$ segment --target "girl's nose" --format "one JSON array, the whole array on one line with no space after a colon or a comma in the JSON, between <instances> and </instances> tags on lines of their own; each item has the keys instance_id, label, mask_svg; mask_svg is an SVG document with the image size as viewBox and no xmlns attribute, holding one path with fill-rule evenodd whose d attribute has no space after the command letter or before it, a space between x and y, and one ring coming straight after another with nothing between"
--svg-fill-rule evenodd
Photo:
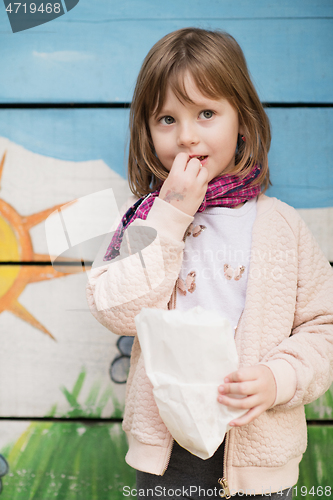
<instances>
[{"instance_id":1,"label":"girl's nose","mask_svg":"<svg viewBox=\"0 0 333 500\"><path fill-rule=\"evenodd\" d=\"M188 124L182 124L179 128L178 136L177 141L178 146L189 146L197 144L199 141L199 137L195 126Z\"/></svg>"}]
</instances>

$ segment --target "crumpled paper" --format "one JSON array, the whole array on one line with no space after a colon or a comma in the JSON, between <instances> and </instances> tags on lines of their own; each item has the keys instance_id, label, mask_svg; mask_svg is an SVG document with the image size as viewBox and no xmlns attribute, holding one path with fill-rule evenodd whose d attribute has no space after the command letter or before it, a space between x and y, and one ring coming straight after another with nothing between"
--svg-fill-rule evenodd
<instances>
[{"instance_id":1,"label":"crumpled paper","mask_svg":"<svg viewBox=\"0 0 333 500\"><path fill-rule=\"evenodd\" d=\"M208 311L199 306L186 311L143 308L135 318L136 327L145 365L147 375L153 386L153 392L161 417L172 436L183 448L203 459L211 457L222 442L226 433L231 427L227 425L231 420L244 414L247 410L234 409L217 402L218 386L223 383L224 377L238 368L238 358L232 328L228 320L224 318L216 311Z\"/></svg>"}]
</instances>

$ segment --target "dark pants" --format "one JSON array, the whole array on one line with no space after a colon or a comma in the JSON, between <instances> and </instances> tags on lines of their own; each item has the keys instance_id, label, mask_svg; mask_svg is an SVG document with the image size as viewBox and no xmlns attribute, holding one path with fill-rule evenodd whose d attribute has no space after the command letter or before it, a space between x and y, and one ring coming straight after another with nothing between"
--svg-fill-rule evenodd
<instances>
[{"instance_id":1,"label":"dark pants","mask_svg":"<svg viewBox=\"0 0 333 500\"><path fill-rule=\"evenodd\" d=\"M185 499L198 500L208 500L214 498L220 498L219 492L222 488L217 481L222 475L222 469L224 446L224 441L211 458L203 460L184 449L175 441L170 460L169 465L163 476L146 473L141 471L137 471L137 496L138 500L141 498L152 500L181 500ZM282 494L272 493L270 496L268 491L266 496L249 494L232 495L232 499L237 500L248 498L259 500L263 499L274 500L283 500L292 498L292 490L291 488L288 495L288 490L284 490Z\"/></svg>"}]
</instances>

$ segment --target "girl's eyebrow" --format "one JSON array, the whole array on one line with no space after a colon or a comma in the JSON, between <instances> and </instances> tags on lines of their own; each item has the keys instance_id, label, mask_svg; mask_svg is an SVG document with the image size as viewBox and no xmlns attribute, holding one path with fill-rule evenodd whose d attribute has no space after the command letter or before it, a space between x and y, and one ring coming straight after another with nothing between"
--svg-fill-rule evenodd
<instances>
[{"instance_id":1,"label":"girl's eyebrow","mask_svg":"<svg viewBox=\"0 0 333 500\"><path fill-rule=\"evenodd\" d=\"M222 104L211 100L206 100L208 101L199 102L187 103L185 103L185 105L194 106L203 110L212 108L218 104ZM166 107L163 106L158 114L155 113L154 116L161 115L172 115L175 111L176 110L171 110Z\"/></svg>"},{"instance_id":2,"label":"girl's eyebrow","mask_svg":"<svg viewBox=\"0 0 333 500\"><path fill-rule=\"evenodd\" d=\"M206 104L213 103L214 101L208 98L205 98L201 101L192 101L194 102L189 104L192 105L194 105L199 107L206 106L208 105Z\"/></svg>"},{"instance_id":3,"label":"girl's eyebrow","mask_svg":"<svg viewBox=\"0 0 333 500\"><path fill-rule=\"evenodd\" d=\"M214 106L223 104L222 100L220 99L211 99L207 97L205 101L200 102L196 101L194 103L197 107L204 108L214 107Z\"/></svg>"},{"instance_id":4,"label":"girl's eyebrow","mask_svg":"<svg viewBox=\"0 0 333 500\"><path fill-rule=\"evenodd\" d=\"M175 112L167 109L169 108L166 108L162 107L160 111L159 112L159 113L154 112L153 116L158 117L156 116L167 115L171 115Z\"/></svg>"}]
</instances>

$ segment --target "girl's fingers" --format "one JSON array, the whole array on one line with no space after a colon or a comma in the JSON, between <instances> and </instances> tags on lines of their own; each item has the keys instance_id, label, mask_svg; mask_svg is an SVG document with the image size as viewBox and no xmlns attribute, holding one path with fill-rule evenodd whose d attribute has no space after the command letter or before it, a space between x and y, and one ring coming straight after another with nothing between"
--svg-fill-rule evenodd
<instances>
[{"instance_id":1,"label":"girl's fingers","mask_svg":"<svg viewBox=\"0 0 333 500\"><path fill-rule=\"evenodd\" d=\"M208 179L208 172L207 168L202 166L200 162L200 167L198 175L199 178L200 173L202 177L206 180Z\"/></svg>"},{"instance_id":2,"label":"girl's fingers","mask_svg":"<svg viewBox=\"0 0 333 500\"><path fill-rule=\"evenodd\" d=\"M200 174L200 180L205 184L208 177L208 171L206 170L202 172L203 168L198 158L194 158L190 159L186 153L179 153L176 157L173 164L172 169L174 177L175 176L180 180L182 177L184 180L184 174L187 179L191 179L190 182L195 182L195 178L198 178Z\"/></svg>"},{"instance_id":3,"label":"girl's fingers","mask_svg":"<svg viewBox=\"0 0 333 500\"><path fill-rule=\"evenodd\" d=\"M186 169L187 172L190 172L197 176L198 174L198 172L200 172L202 168L200 161L196 158L192 158L187 162Z\"/></svg>"},{"instance_id":4,"label":"girl's fingers","mask_svg":"<svg viewBox=\"0 0 333 500\"><path fill-rule=\"evenodd\" d=\"M222 395L231 394L236 394L248 396L257 393L260 389L260 385L257 380L252 380L247 382L231 383L226 383L219 386L218 389L219 394L224 394Z\"/></svg>"},{"instance_id":5,"label":"girl's fingers","mask_svg":"<svg viewBox=\"0 0 333 500\"><path fill-rule=\"evenodd\" d=\"M171 168L168 176L162 186L159 196L162 199L170 203L188 215L194 216L203 201L208 185L208 172L201 172L203 169L198 158L193 158L189 160L188 154L184 153L179 153L176 157Z\"/></svg>"},{"instance_id":6,"label":"girl's fingers","mask_svg":"<svg viewBox=\"0 0 333 500\"><path fill-rule=\"evenodd\" d=\"M197 171L199 169L201 164L198 158L194 158L190 159L189 158L188 154L184 153L179 153L175 158L175 159L172 166L173 174L176 171L184 172L186 170L190 167L190 169L196 167Z\"/></svg>"},{"instance_id":7,"label":"girl's fingers","mask_svg":"<svg viewBox=\"0 0 333 500\"><path fill-rule=\"evenodd\" d=\"M241 417L229 423L230 425L239 426L248 424L271 406L275 400L276 386L274 376L269 367L257 365L252 367L246 367L232 373L225 377L224 382L218 389L218 397L217 399L220 403L230 407L241 409L250 409L247 413ZM234 398L227 395L236 394L246 396L242 398Z\"/></svg>"},{"instance_id":8,"label":"girl's fingers","mask_svg":"<svg viewBox=\"0 0 333 500\"><path fill-rule=\"evenodd\" d=\"M178 170L183 171L186 169L188 159L188 155L185 153L179 153L175 158L171 170L174 172Z\"/></svg>"},{"instance_id":9,"label":"girl's fingers","mask_svg":"<svg viewBox=\"0 0 333 500\"><path fill-rule=\"evenodd\" d=\"M249 424L251 422L256 418L262 413L262 411L259 407L255 407L253 408L252 408L246 413L242 416L229 422L229 424L233 427L238 427L240 426Z\"/></svg>"},{"instance_id":10,"label":"girl's fingers","mask_svg":"<svg viewBox=\"0 0 333 500\"><path fill-rule=\"evenodd\" d=\"M218 387L218 392L221 394L232 394L249 395L261 392L267 392L268 389L271 390L275 387L275 379L270 369L265 366L255 366L253 367L248 367L232 373L225 377L224 381L225 382Z\"/></svg>"},{"instance_id":11,"label":"girl's fingers","mask_svg":"<svg viewBox=\"0 0 333 500\"><path fill-rule=\"evenodd\" d=\"M217 399L219 403L220 403L226 406L239 409L247 409L252 408L259 405L260 404L260 400L259 399L256 395L248 396L244 398L234 398L226 396L219 395Z\"/></svg>"},{"instance_id":12,"label":"girl's fingers","mask_svg":"<svg viewBox=\"0 0 333 500\"><path fill-rule=\"evenodd\" d=\"M252 367L248 367L242 368L234 372L233 372L225 377L224 382L237 382L248 381L257 379L259 375L259 371L257 366L250 366Z\"/></svg>"}]
</instances>

